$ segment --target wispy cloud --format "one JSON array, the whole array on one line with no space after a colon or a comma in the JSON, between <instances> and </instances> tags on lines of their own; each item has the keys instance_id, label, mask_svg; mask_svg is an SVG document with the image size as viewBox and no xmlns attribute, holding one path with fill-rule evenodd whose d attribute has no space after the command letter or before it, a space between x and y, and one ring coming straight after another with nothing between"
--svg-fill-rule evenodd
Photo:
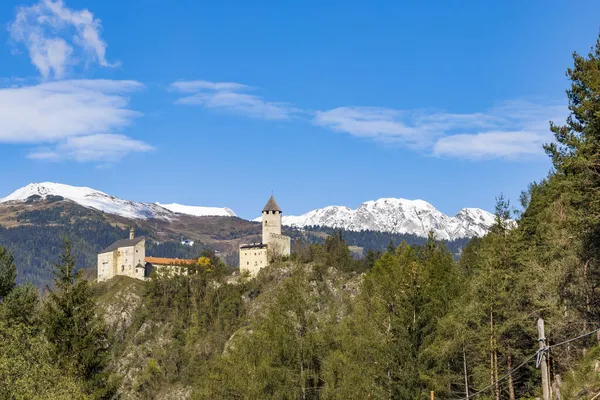
<instances>
[{"instance_id":1,"label":"wispy cloud","mask_svg":"<svg viewBox=\"0 0 600 400\"><path fill-rule=\"evenodd\" d=\"M176 100L176 104L193 105L228 113L235 114L257 119L272 120L282 120L289 119L302 111L287 103L267 101L258 95L247 93L255 89L249 86L237 83L231 82L187 81L181 81L171 84L171 89L185 95Z\"/></svg>"},{"instance_id":2,"label":"wispy cloud","mask_svg":"<svg viewBox=\"0 0 600 400\"><path fill-rule=\"evenodd\" d=\"M133 139L123 135L113 134L96 134L87 136L71 137L51 148L43 148L37 149L28 154L28 158L50 161L58 161L66 159L72 159L79 162L98 162L104 164L115 162L120 160L128 154L136 152L146 152L154 150L153 147L141 141Z\"/></svg>"},{"instance_id":3,"label":"wispy cloud","mask_svg":"<svg viewBox=\"0 0 600 400\"><path fill-rule=\"evenodd\" d=\"M119 64L108 62L106 56L107 45L100 36L102 22L86 9L80 10L74 10L67 8L62 0L42 0L31 6L18 8L15 20L9 26L10 36L15 45L24 45L34 66L38 69L43 78L51 78L60 79L66 76L69 69L79 64L87 64L96 63L104 67L112 67Z\"/></svg>"},{"instance_id":4,"label":"wispy cloud","mask_svg":"<svg viewBox=\"0 0 600 400\"><path fill-rule=\"evenodd\" d=\"M515 158L543 154L542 144L552 140L548 124L550 120L563 122L568 112L565 106L524 101L510 101L480 112L466 113L451 113L443 111L419 110L406 110L366 107L343 107L317 112L313 120L314 124L362 138L366 138L379 142L420 148L439 156L447 156L476 159L489 158Z\"/></svg>"},{"instance_id":5,"label":"wispy cloud","mask_svg":"<svg viewBox=\"0 0 600 400\"><path fill-rule=\"evenodd\" d=\"M481 159L500 158L513 159L539 156L544 154L542 145L553 140L553 136L549 129L549 122L563 123L568 115L568 110L566 106L562 105L524 101L509 101L486 111L486 115L493 119L494 123L490 126L470 131L460 127L453 129L451 134L438 139L433 149L434 155L474 159Z\"/></svg>"},{"instance_id":6,"label":"wispy cloud","mask_svg":"<svg viewBox=\"0 0 600 400\"><path fill-rule=\"evenodd\" d=\"M38 159L74 159L78 161L98 161L100 157L108 161L114 161L131 152L149 150L151 146L122 135L120 131L130 125L134 119L142 114L129 107L129 94L144 87L141 83L133 81L93 80L65 80L34 85L0 88L0 143L25 144L40 146L51 146L33 152L30 157Z\"/></svg>"}]
</instances>

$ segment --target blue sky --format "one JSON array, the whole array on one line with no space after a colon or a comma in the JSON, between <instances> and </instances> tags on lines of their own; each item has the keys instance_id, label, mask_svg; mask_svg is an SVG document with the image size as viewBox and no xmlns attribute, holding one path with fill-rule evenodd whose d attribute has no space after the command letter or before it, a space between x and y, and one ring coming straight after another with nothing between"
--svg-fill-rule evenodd
<instances>
[{"instance_id":1,"label":"blue sky","mask_svg":"<svg viewBox=\"0 0 600 400\"><path fill-rule=\"evenodd\" d=\"M452 216L465 206L493 210L494 199L501 191L517 203L518 195L530 181L543 178L551 166L540 145L551 139L546 123L566 117L565 75L573 51L586 53L595 41L600 26L598 1L582 0L575 7L564 1L508 1L492 3L479 1L343 2L214 2L149 0L142 2L108 0L24 1L4 0L0 13L0 197L31 182L49 181L88 186L131 200L229 207L245 218L255 217L273 191L286 214L298 214L330 204L356 207L364 201L384 197L421 198Z\"/></svg>"}]
</instances>

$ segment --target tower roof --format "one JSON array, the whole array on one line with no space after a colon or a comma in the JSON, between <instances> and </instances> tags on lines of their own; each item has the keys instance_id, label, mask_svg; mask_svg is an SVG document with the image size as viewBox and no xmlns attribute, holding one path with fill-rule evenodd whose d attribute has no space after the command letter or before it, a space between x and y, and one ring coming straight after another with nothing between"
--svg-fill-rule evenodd
<instances>
[{"instance_id":1,"label":"tower roof","mask_svg":"<svg viewBox=\"0 0 600 400\"><path fill-rule=\"evenodd\" d=\"M282 211L279 206L275 200L273 196L272 195L263 209L263 212L268 211L277 211L281 212Z\"/></svg>"}]
</instances>

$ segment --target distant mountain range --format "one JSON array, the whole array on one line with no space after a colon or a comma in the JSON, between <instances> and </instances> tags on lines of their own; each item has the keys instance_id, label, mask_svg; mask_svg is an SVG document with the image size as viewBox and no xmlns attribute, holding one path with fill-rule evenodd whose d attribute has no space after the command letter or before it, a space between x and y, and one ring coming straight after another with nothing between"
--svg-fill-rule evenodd
<instances>
[{"instance_id":1,"label":"distant mountain range","mask_svg":"<svg viewBox=\"0 0 600 400\"><path fill-rule=\"evenodd\" d=\"M409 234L427 238L429 232L433 231L438 240L453 240L483 236L494 223L494 215L484 210L476 208L465 208L453 217L445 215L429 203L422 200L411 200L392 198L384 198L373 201L367 201L356 209L340 206L331 206L311 211L301 216L283 216L283 225L300 228L310 226L323 226L353 231L367 230L400 234Z\"/></svg>"},{"instance_id":2,"label":"distant mountain range","mask_svg":"<svg viewBox=\"0 0 600 400\"><path fill-rule=\"evenodd\" d=\"M314 210L299 216L283 216L283 225L298 228L313 226L320 226L355 231L366 230L399 234L405 234L426 237L431 230L439 240L453 240L483 236L494 223L494 215L484 210L476 208L464 208L454 216L445 215L428 202L421 200L411 200L391 198L383 198L373 201L367 201L356 209L342 206L331 206ZM0 203L33 201L37 199L66 199L85 207L130 219L146 220L153 219L169 221L179 219L183 214L197 217L214 216L237 217L230 208L221 207L187 206L174 203L170 204L139 202L124 200L87 187L78 187L56 183L45 182L30 184L1 199Z\"/></svg>"}]
</instances>

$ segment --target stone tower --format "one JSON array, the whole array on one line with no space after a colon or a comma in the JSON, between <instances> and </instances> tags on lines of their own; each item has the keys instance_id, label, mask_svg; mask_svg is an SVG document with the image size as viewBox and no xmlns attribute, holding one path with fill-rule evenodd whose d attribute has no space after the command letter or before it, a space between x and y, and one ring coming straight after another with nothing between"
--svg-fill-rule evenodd
<instances>
[{"instance_id":1,"label":"stone tower","mask_svg":"<svg viewBox=\"0 0 600 400\"><path fill-rule=\"evenodd\" d=\"M281 235L282 217L282 212L280 208L272 195L269 200L263 209L262 214L262 244L268 244L272 239L272 234Z\"/></svg>"}]
</instances>

